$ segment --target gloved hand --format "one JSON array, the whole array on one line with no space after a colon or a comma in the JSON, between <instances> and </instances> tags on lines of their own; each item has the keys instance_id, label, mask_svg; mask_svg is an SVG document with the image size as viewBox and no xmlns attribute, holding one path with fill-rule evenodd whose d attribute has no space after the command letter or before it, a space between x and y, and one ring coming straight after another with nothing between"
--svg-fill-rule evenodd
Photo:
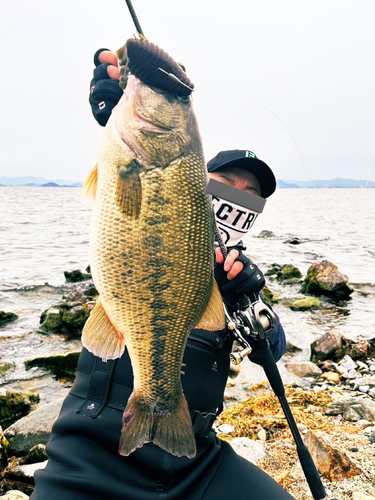
<instances>
[{"instance_id":1,"label":"gloved hand","mask_svg":"<svg viewBox=\"0 0 375 500\"><path fill-rule=\"evenodd\" d=\"M225 304L232 310L236 310L236 302L244 296L252 293L259 294L265 285L265 279L261 270L249 258L244 255L240 249L231 249L225 262L215 263L215 278L217 282ZM237 262L243 263L243 269L236 273L231 270L225 270L225 265L228 260L231 262L233 261L233 251L239 254L234 260L233 269ZM218 255L216 252L216 260L218 260ZM233 278L231 275L236 274Z\"/></svg>"},{"instance_id":2,"label":"gloved hand","mask_svg":"<svg viewBox=\"0 0 375 500\"><path fill-rule=\"evenodd\" d=\"M93 74L93 78L90 83L90 91L89 100L94 117L100 125L105 126L110 116L113 109L117 104L123 94L123 90L119 87L119 77L117 77L118 72L117 68L114 64L117 60L116 55L108 51L108 49L101 48L94 54L94 60L95 68ZM112 62L107 62L101 63L99 56L104 51L106 51L106 57L102 58Z\"/></svg>"}]
</instances>

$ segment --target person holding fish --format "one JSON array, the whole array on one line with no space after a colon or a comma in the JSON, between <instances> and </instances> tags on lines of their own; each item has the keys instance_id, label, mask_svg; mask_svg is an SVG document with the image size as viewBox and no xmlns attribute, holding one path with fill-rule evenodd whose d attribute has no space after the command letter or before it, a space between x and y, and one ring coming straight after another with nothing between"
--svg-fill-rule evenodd
<instances>
[{"instance_id":1,"label":"person holding fish","mask_svg":"<svg viewBox=\"0 0 375 500\"><path fill-rule=\"evenodd\" d=\"M84 328L82 336L83 348L79 361L76 379L56 422L47 449L49 460L47 468L36 472L32 500L98 500L104 498L115 500L213 500L237 497L286 500L293 498L264 472L235 453L229 444L217 438L212 426L223 407L224 393L229 370L233 338L226 324L223 302L231 313L244 295L259 294L265 285L263 273L243 252L242 238L247 234L257 216L254 212L219 199L210 200L206 192L207 176L197 124L191 105L190 95L193 85L182 68L162 50L147 41L131 39L117 54L102 48L94 55L95 69L89 96L95 118L105 129L98 162L85 184L85 192L94 204L91 239L91 267L99 298ZM272 170L249 150L221 151L207 164L208 175L224 183L264 198L270 197L277 187ZM279 360L286 350L285 334L277 316L276 328L268 340L275 360ZM214 249L214 221L229 252L225 259L221 248ZM257 355L255 351L249 358L256 363Z\"/></svg>"}]
</instances>

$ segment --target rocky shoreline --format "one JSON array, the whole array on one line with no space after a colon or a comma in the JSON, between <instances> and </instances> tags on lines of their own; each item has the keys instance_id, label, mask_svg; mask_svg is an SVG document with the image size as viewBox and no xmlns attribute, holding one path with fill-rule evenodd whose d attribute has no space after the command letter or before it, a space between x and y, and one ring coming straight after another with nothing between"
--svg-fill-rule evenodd
<instances>
[{"instance_id":1,"label":"rocky shoreline","mask_svg":"<svg viewBox=\"0 0 375 500\"><path fill-rule=\"evenodd\" d=\"M334 331L329 331L311 344L310 359L294 359L299 347L289 344L287 353L279 364L292 378L294 382L285 386L289 403L303 438L311 453L322 477L329 499L375 500L375 339L348 339ZM234 370L227 388L225 409L215 424L220 437L231 442L236 451L262 468L273 477L298 500L312 498L299 463L292 437L283 417L279 403L267 383L251 386L243 382L249 378L254 366L247 362L240 375ZM0 391L0 498L6 500L27 499L32 492L34 471L45 466L48 458L44 449L64 398L51 403L38 405L38 394L7 391L3 387ZM353 290L348 284L348 278L340 273L335 265L327 261L320 261L310 267L304 280L299 270L292 265L272 265L267 274L272 289L272 281L298 287L303 296L288 301L287 307L295 311L324 309L325 300L340 302L349 300ZM95 303L97 294L88 268L85 273L78 271L64 274L68 282L77 283L77 288L41 314L40 334L59 334L68 340L79 338L84 324ZM79 352L30 359L25 364L28 369L37 366L54 374L57 379L64 381L68 391L73 379ZM13 361L0 359L0 385L3 374L12 369ZM264 295L271 304L277 304L281 299L267 287ZM7 322L17 320L5 311L0 317Z\"/></svg>"}]
</instances>

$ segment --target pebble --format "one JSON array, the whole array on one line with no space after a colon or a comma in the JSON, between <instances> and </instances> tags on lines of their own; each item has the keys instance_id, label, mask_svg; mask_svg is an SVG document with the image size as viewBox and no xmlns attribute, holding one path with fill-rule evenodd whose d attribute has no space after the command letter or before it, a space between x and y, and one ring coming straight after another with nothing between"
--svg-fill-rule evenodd
<instances>
[{"instance_id":1,"label":"pebble","mask_svg":"<svg viewBox=\"0 0 375 500\"><path fill-rule=\"evenodd\" d=\"M266 442L267 438L267 433L265 429L260 429L262 430L258 431L257 436L260 441Z\"/></svg>"},{"instance_id":2,"label":"pebble","mask_svg":"<svg viewBox=\"0 0 375 500\"><path fill-rule=\"evenodd\" d=\"M229 434L233 432L235 430L234 427L229 424L221 424L217 429L220 433Z\"/></svg>"},{"instance_id":3,"label":"pebble","mask_svg":"<svg viewBox=\"0 0 375 500\"><path fill-rule=\"evenodd\" d=\"M355 369L356 365L352 358L348 355L345 355L338 363L338 365L346 368L349 370Z\"/></svg>"},{"instance_id":4,"label":"pebble","mask_svg":"<svg viewBox=\"0 0 375 500\"><path fill-rule=\"evenodd\" d=\"M350 371L347 373L342 375L344 379L354 379L358 378L358 375L356 371Z\"/></svg>"},{"instance_id":5,"label":"pebble","mask_svg":"<svg viewBox=\"0 0 375 500\"><path fill-rule=\"evenodd\" d=\"M10 490L4 495L0 497L3 500L28 500L29 498L30 497L20 491L16 490Z\"/></svg>"},{"instance_id":6,"label":"pebble","mask_svg":"<svg viewBox=\"0 0 375 500\"><path fill-rule=\"evenodd\" d=\"M368 365L366 363L359 361L357 361L356 364L357 365L359 369L368 371L369 369Z\"/></svg>"},{"instance_id":7,"label":"pebble","mask_svg":"<svg viewBox=\"0 0 375 500\"><path fill-rule=\"evenodd\" d=\"M366 385L368 386L360 386L359 385L358 390L364 393L367 393L369 391L370 387L371 386Z\"/></svg>"},{"instance_id":8,"label":"pebble","mask_svg":"<svg viewBox=\"0 0 375 500\"><path fill-rule=\"evenodd\" d=\"M375 500L375 498L374 496L370 496L365 494L361 492L353 492L353 497L352 495L353 500Z\"/></svg>"}]
</instances>

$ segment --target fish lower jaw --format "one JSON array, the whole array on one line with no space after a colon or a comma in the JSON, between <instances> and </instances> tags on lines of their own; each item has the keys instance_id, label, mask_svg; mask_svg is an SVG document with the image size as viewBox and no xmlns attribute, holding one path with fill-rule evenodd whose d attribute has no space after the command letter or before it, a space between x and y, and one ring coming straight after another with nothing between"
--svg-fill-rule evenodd
<instances>
[{"instance_id":1,"label":"fish lower jaw","mask_svg":"<svg viewBox=\"0 0 375 500\"><path fill-rule=\"evenodd\" d=\"M135 118L140 125L140 129L145 132L147 133L149 131L154 133L159 131L162 135L163 134L171 132L171 128L164 126L160 124L156 124L150 120L138 113L135 113Z\"/></svg>"}]
</instances>

